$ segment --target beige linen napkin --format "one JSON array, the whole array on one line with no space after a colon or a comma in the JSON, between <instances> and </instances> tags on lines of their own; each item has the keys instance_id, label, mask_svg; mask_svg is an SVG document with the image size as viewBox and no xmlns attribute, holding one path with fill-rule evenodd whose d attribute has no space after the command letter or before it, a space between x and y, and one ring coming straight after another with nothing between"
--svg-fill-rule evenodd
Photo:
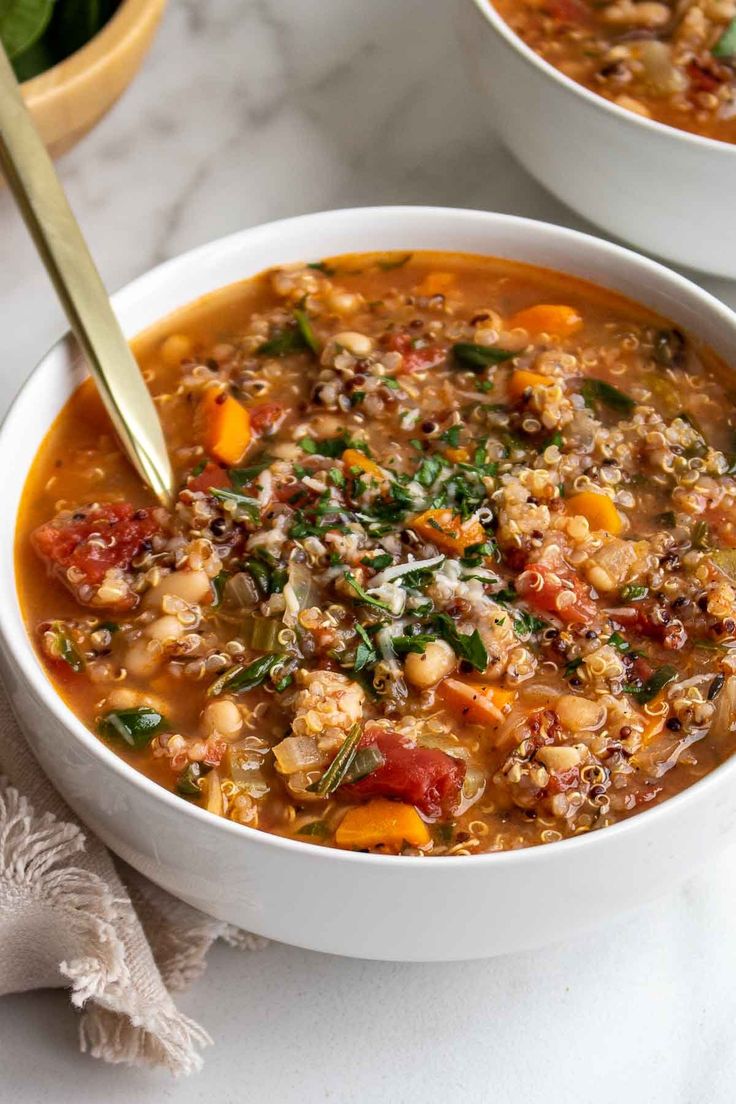
<instances>
[{"instance_id":1,"label":"beige linen napkin","mask_svg":"<svg viewBox=\"0 0 736 1104\"><path fill-rule=\"evenodd\" d=\"M204 1029L178 1011L169 993L185 987L203 972L209 947L218 939L250 950L265 942L197 911L157 887L111 856L102 843L83 827L57 793L33 757L19 729L4 694L0 688L0 887L0 994L46 987L69 986L72 1006L83 1010L80 1020L80 1048L109 1062L165 1067L175 1073L189 1073L202 1067L200 1048L211 1041Z\"/></svg>"}]
</instances>

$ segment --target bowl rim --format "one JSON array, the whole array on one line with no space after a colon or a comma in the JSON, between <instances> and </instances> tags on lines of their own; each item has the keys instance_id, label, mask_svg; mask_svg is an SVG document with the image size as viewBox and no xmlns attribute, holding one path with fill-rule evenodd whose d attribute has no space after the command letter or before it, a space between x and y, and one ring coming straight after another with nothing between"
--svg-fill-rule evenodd
<instances>
[{"instance_id":1,"label":"bowl rim","mask_svg":"<svg viewBox=\"0 0 736 1104\"><path fill-rule=\"evenodd\" d=\"M554 80L569 92L578 96L598 111L618 119L620 123L642 128L651 133L660 133L704 149L716 151L723 156L736 157L736 144L708 137L639 115L611 101L573 80L529 47L523 40L506 22L497 10L491 0L470 0L496 33L530 65L547 77Z\"/></svg>"},{"instance_id":2,"label":"bowl rim","mask_svg":"<svg viewBox=\"0 0 736 1104\"><path fill-rule=\"evenodd\" d=\"M50 68L22 83L21 88L28 107L36 108L42 102L66 93L75 82L87 79L93 70L105 68L137 31L140 25L159 19L168 0L123 0L101 29L77 50Z\"/></svg>"},{"instance_id":3,"label":"bowl rim","mask_svg":"<svg viewBox=\"0 0 736 1104\"><path fill-rule=\"evenodd\" d=\"M8 587L13 589L14 603L0 602L0 635L16 670L37 700L86 752L129 784L193 822L230 835L243 835L250 846L271 847L303 856L303 862L324 860L415 871L419 875L434 868L487 869L490 865L563 861L574 850L611 847L617 839L647 831L647 825L663 824L687 806L702 801L727 773L736 773L736 752L685 790L608 827L543 845L464 856L433 856L424 862L417 856L363 854L319 845L266 832L214 815L182 799L131 766L85 726L57 692L41 663L24 624L16 582L14 547L18 513L13 517L13 542ZM120 288L111 298L117 313L151 284L154 292L180 267L185 271L217 253L221 259L244 250L249 240L263 235L278 241L280 234L299 224L314 227L315 243L319 242L319 228L331 220L393 218L405 222L417 217L457 223L479 223L538 235L541 244L550 238L569 246L571 255L579 245L614 259L698 300L703 309L724 322L736 338L736 314L712 294L663 264L610 241L569 228L509 214L458 208L391 205L328 210L272 221L222 236L160 263ZM0 459L6 450L13 423L22 416L22 409L33 387L68 346L68 331L47 350L20 387L0 424ZM186 302L169 310L168 315L187 308ZM62 405L43 429L46 435ZM66 401L78 385L72 378ZM400 229L395 249L403 248ZM27 468L20 487L25 487ZM574 275L564 268L555 271Z\"/></svg>"}]
</instances>

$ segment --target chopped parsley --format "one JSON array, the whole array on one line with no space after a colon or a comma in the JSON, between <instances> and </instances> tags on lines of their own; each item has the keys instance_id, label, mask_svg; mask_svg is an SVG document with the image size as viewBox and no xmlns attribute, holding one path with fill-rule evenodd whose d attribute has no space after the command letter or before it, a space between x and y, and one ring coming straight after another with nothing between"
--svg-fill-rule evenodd
<instances>
[{"instance_id":1,"label":"chopped parsley","mask_svg":"<svg viewBox=\"0 0 736 1104\"><path fill-rule=\"evenodd\" d=\"M231 502L235 504L238 510L246 514L249 520L256 523L260 521L261 511L260 503L256 500L239 492L212 487L208 490L212 496L223 502Z\"/></svg>"},{"instance_id":2,"label":"chopped parsley","mask_svg":"<svg viewBox=\"0 0 736 1104\"><path fill-rule=\"evenodd\" d=\"M257 355L274 357L279 358L301 352L308 351L316 355L319 351L319 345L307 313L301 308L295 308L293 313L294 324L279 331L256 348Z\"/></svg>"},{"instance_id":3,"label":"chopped parsley","mask_svg":"<svg viewBox=\"0 0 736 1104\"><path fill-rule=\"evenodd\" d=\"M363 441L354 439L344 433L331 438L316 439L309 437L300 438L297 443L306 454L313 455L318 455L333 459L341 457L342 453L351 448L362 452L366 455L370 454L367 445Z\"/></svg>"},{"instance_id":4,"label":"chopped parsley","mask_svg":"<svg viewBox=\"0 0 736 1104\"><path fill-rule=\"evenodd\" d=\"M670 683L678 678L678 671L672 665L663 665L656 670L649 679L640 684L633 683L624 685L623 690L635 698L638 704L643 705L650 702Z\"/></svg>"},{"instance_id":5,"label":"chopped parsley","mask_svg":"<svg viewBox=\"0 0 736 1104\"><path fill-rule=\"evenodd\" d=\"M631 646L627 640L618 632L615 632L608 638L607 643L621 653L624 654L630 651Z\"/></svg>"},{"instance_id":6,"label":"chopped parsley","mask_svg":"<svg viewBox=\"0 0 736 1104\"><path fill-rule=\"evenodd\" d=\"M240 468L233 468L229 470L228 474L233 487L237 491L241 491L244 486L251 482L267 468L268 468L273 461L272 457L264 455L252 463L248 467Z\"/></svg>"},{"instance_id":7,"label":"chopped parsley","mask_svg":"<svg viewBox=\"0 0 736 1104\"><path fill-rule=\"evenodd\" d=\"M451 426L440 435L440 440L447 444L453 448L457 448L460 442L461 426L456 424Z\"/></svg>"},{"instance_id":8,"label":"chopped parsley","mask_svg":"<svg viewBox=\"0 0 736 1104\"><path fill-rule=\"evenodd\" d=\"M387 553L378 553L373 558L365 557L361 560L362 564L369 567L377 572L381 571L389 566L393 563L393 557Z\"/></svg>"},{"instance_id":9,"label":"chopped parsley","mask_svg":"<svg viewBox=\"0 0 736 1104\"><path fill-rule=\"evenodd\" d=\"M347 571L343 577L349 586L357 596L358 601L386 612L390 612L390 607L386 604L372 597L366 592L352 573Z\"/></svg>"},{"instance_id":10,"label":"chopped parsley","mask_svg":"<svg viewBox=\"0 0 736 1104\"><path fill-rule=\"evenodd\" d=\"M458 657L466 661L477 671L485 671L488 665L488 653L477 629L469 634L460 633L452 619L445 612L436 615L433 621L433 628L453 649Z\"/></svg>"}]
</instances>

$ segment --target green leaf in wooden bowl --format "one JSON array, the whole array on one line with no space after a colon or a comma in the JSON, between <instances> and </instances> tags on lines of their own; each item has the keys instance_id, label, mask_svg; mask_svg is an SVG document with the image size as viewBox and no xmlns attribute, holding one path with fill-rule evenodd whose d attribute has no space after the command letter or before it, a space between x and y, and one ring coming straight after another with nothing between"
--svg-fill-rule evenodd
<instances>
[{"instance_id":1,"label":"green leaf in wooden bowl","mask_svg":"<svg viewBox=\"0 0 736 1104\"><path fill-rule=\"evenodd\" d=\"M0 38L8 55L11 60L25 52L39 40L46 30L54 10L53 0L0 0Z\"/></svg>"}]
</instances>

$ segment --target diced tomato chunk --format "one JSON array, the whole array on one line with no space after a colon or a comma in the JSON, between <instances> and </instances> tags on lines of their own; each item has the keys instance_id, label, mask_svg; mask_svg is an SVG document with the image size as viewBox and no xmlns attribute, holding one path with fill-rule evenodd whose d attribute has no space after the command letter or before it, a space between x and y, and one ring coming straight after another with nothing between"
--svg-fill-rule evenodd
<instances>
[{"instance_id":1,"label":"diced tomato chunk","mask_svg":"<svg viewBox=\"0 0 736 1104\"><path fill-rule=\"evenodd\" d=\"M193 492L209 492L210 488L222 489L230 487L230 479L227 469L209 460L205 466L199 474L189 476L187 482L187 489Z\"/></svg>"},{"instance_id":2,"label":"diced tomato chunk","mask_svg":"<svg viewBox=\"0 0 736 1104\"><path fill-rule=\"evenodd\" d=\"M712 61L708 64L704 64L693 58L687 64L686 71L691 83L691 90L699 93L704 92L709 93L716 92L725 79L728 79L728 71L717 68L716 63Z\"/></svg>"},{"instance_id":3,"label":"diced tomato chunk","mask_svg":"<svg viewBox=\"0 0 736 1104\"><path fill-rule=\"evenodd\" d=\"M269 402L256 405L249 408L251 429L258 435L264 435L273 432L285 416L286 410L281 404Z\"/></svg>"},{"instance_id":4,"label":"diced tomato chunk","mask_svg":"<svg viewBox=\"0 0 736 1104\"><path fill-rule=\"evenodd\" d=\"M399 352L404 360L400 371L411 373L426 370L440 365L446 360L447 354L446 350L437 345L430 345L415 347L411 336L406 333L395 333L388 339L388 348L392 351Z\"/></svg>"},{"instance_id":5,"label":"diced tomato chunk","mask_svg":"<svg viewBox=\"0 0 736 1104\"><path fill-rule=\"evenodd\" d=\"M580 774L578 766L563 770L551 771L548 783L545 789L546 795L553 795L565 792L580 787Z\"/></svg>"},{"instance_id":6,"label":"diced tomato chunk","mask_svg":"<svg viewBox=\"0 0 736 1104\"><path fill-rule=\"evenodd\" d=\"M37 552L54 568L66 573L70 567L77 569L86 583L93 585L101 583L108 570L114 567L128 569L145 542L161 529L156 510L136 507L128 503L107 503L65 512L35 530L32 540Z\"/></svg>"},{"instance_id":7,"label":"diced tomato chunk","mask_svg":"<svg viewBox=\"0 0 736 1104\"><path fill-rule=\"evenodd\" d=\"M427 817L434 818L448 814L457 805L466 770L464 762L436 749L407 746L405 737L374 725L368 725L361 739L360 747L376 747L384 757L384 764L359 781L342 786L338 792L341 797L350 801L379 797L384 797L412 804Z\"/></svg>"},{"instance_id":8,"label":"diced tomato chunk","mask_svg":"<svg viewBox=\"0 0 736 1104\"><path fill-rule=\"evenodd\" d=\"M563 622L571 624L585 624L595 617L596 608L587 585L565 565L553 568L545 564L534 563L528 565L517 581L517 590L527 603L540 611L554 614ZM558 599L563 592L570 594L572 599L563 599L558 606Z\"/></svg>"}]
</instances>

